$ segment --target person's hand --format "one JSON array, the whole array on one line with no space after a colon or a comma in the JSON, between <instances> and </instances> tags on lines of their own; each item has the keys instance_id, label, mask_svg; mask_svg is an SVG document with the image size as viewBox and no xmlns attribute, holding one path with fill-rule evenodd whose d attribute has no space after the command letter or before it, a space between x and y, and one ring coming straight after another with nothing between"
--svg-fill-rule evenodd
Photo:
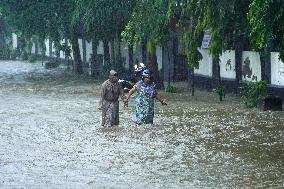
<instances>
[{"instance_id":1,"label":"person's hand","mask_svg":"<svg viewBox=\"0 0 284 189\"><path fill-rule=\"evenodd\" d=\"M167 104L164 99L162 100L161 101L162 106L163 105L167 105Z\"/></svg>"},{"instance_id":2,"label":"person's hand","mask_svg":"<svg viewBox=\"0 0 284 189\"><path fill-rule=\"evenodd\" d=\"M125 101L124 103L124 107L128 107L128 101Z\"/></svg>"},{"instance_id":3,"label":"person's hand","mask_svg":"<svg viewBox=\"0 0 284 189\"><path fill-rule=\"evenodd\" d=\"M124 107L128 107L128 98L126 96L123 98L124 106Z\"/></svg>"},{"instance_id":4,"label":"person's hand","mask_svg":"<svg viewBox=\"0 0 284 189\"><path fill-rule=\"evenodd\" d=\"M126 99L124 99L123 103L124 101L124 107L128 107L128 100Z\"/></svg>"}]
</instances>

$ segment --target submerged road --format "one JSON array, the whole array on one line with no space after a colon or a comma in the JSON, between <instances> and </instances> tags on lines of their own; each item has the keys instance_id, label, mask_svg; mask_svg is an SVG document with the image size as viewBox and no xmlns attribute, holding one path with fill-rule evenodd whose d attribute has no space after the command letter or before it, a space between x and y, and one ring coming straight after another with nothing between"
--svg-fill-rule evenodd
<instances>
[{"instance_id":1,"label":"submerged road","mask_svg":"<svg viewBox=\"0 0 284 189\"><path fill-rule=\"evenodd\" d=\"M0 61L0 188L75 188L117 188L121 189L183 188L284 188L284 112L262 112L257 109L246 109L236 96L228 96L223 103L218 102L218 97L214 94L198 91L195 98L185 93L171 94L161 93L168 99L169 105L163 107L157 102L154 125L148 126L134 127L134 101L130 101L128 108L120 107L120 126L115 128L107 129L100 127L100 113L97 109L100 83L87 76L73 76L61 68L46 71L40 64L33 64L16 61Z\"/></svg>"}]
</instances>

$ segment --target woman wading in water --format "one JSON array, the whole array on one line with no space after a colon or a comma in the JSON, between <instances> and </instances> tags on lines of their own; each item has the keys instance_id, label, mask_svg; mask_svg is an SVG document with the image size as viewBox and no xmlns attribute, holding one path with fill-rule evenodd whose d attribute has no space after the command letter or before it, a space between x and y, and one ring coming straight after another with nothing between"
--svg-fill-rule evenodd
<instances>
[{"instance_id":1,"label":"woman wading in water","mask_svg":"<svg viewBox=\"0 0 284 189\"><path fill-rule=\"evenodd\" d=\"M132 94L136 92L135 104L136 102L136 123L137 125L146 124L153 124L154 112L154 101L155 99L159 100L162 104L163 105L167 105L167 104L163 98L159 95L157 90L156 85L151 79L150 71L147 69L143 71L142 76L142 80L138 81L130 91L124 100L125 105L127 106L128 104L128 100Z\"/></svg>"}]
</instances>

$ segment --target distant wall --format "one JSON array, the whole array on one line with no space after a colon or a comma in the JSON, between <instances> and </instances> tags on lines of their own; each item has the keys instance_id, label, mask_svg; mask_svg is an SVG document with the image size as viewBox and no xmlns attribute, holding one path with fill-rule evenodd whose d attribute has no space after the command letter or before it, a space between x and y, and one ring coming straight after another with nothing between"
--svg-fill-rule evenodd
<instances>
[{"instance_id":1,"label":"distant wall","mask_svg":"<svg viewBox=\"0 0 284 189\"><path fill-rule=\"evenodd\" d=\"M124 43L121 43L121 48L120 46L121 50L121 55L122 61L124 68L129 69L129 52L128 45Z\"/></svg>"},{"instance_id":2,"label":"distant wall","mask_svg":"<svg viewBox=\"0 0 284 189\"><path fill-rule=\"evenodd\" d=\"M12 43L13 49L16 49L18 45L17 39L17 35L14 33L12 33Z\"/></svg>"},{"instance_id":3,"label":"distant wall","mask_svg":"<svg viewBox=\"0 0 284 189\"><path fill-rule=\"evenodd\" d=\"M271 55L271 83L272 85L276 85L284 87L284 64L283 62L279 60L279 53L277 52L272 52Z\"/></svg>"},{"instance_id":4,"label":"distant wall","mask_svg":"<svg viewBox=\"0 0 284 189\"><path fill-rule=\"evenodd\" d=\"M203 49L199 49L199 51L202 55L203 59L199 61L199 68L195 69L194 72L195 74L199 74L200 75L212 77L212 57L209 53L208 50Z\"/></svg>"},{"instance_id":5,"label":"distant wall","mask_svg":"<svg viewBox=\"0 0 284 189\"><path fill-rule=\"evenodd\" d=\"M254 81L260 81L261 79L261 69L260 56L258 52L248 51L243 51L242 62L242 71L243 75L242 76L242 80L251 82Z\"/></svg>"},{"instance_id":6,"label":"distant wall","mask_svg":"<svg viewBox=\"0 0 284 189\"><path fill-rule=\"evenodd\" d=\"M231 51L227 51L223 52L221 57L220 58L220 74L221 78L228 79L234 79L236 78L235 65L235 51L233 50Z\"/></svg>"},{"instance_id":7,"label":"distant wall","mask_svg":"<svg viewBox=\"0 0 284 189\"><path fill-rule=\"evenodd\" d=\"M250 82L261 81L261 67L260 56L258 52L250 51L243 51L242 56L242 80ZM199 81L198 82L207 87L210 87L210 78L212 78L212 57L209 53L207 49L200 49L199 50L203 57L203 58L199 63L199 68L194 69L194 72L197 77ZM223 80L230 85L232 85L226 81L232 81L232 82L236 79L235 62L235 50L223 52L220 58L220 75ZM271 52L271 85L283 89L284 87L284 63L280 61L278 57L280 53L276 52ZM156 52L158 67L159 71L169 63L168 60L166 51L160 46L156 46ZM123 65L125 68L129 68L129 50L127 45L121 42L121 53L123 61ZM133 49L133 64L136 64L142 62L142 48L143 47L139 46ZM54 43L51 44L51 49L50 46L49 39L45 39L46 52L46 56L50 56L55 57L55 52ZM92 51L92 46L91 42L86 42L86 61L89 63ZM18 43L17 36L14 32L12 35L12 39L13 49L17 48ZM97 49L97 53L102 55L104 54L103 47L103 42L100 40ZM82 39L78 39L81 55L82 60L83 58L83 43ZM64 54L65 53L61 52L59 57L64 58ZM32 52L35 53L35 45L33 45ZM41 51L39 48L38 50L39 54ZM164 70L164 74L168 72ZM168 77L164 77L165 81ZM73 55L71 52L71 58ZM64 41L61 41L62 44ZM204 78L204 81L201 79Z\"/></svg>"},{"instance_id":8,"label":"distant wall","mask_svg":"<svg viewBox=\"0 0 284 189\"><path fill-rule=\"evenodd\" d=\"M158 70L161 70L162 69L162 65L163 57L162 47L158 46L156 46L156 54L158 66Z\"/></svg>"}]
</instances>

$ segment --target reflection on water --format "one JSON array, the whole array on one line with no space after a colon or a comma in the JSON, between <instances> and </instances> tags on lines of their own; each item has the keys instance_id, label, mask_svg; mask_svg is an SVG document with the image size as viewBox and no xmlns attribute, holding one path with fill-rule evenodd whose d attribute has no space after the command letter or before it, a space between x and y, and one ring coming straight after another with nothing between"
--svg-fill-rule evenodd
<instances>
[{"instance_id":1,"label":"reflection on water","mask_svg":"<svg viewBox=\"0 0 284 189\"><path fill-rule=\"evenodd\" d=\"M40 64L30 64L18 62L0 62L0 188L152 188L284 188L284 150L283 146L284 122L283 112L261 112L256 109L246 109L238 101L237 97L229 96L221 104L215 95L197 91L197 97L191 97L187 94L163 94L168 99L169 105L164 107L157 103L154 125L144 125L138 128L134 124L134 103L132 98L128 108L121 107L120 126L116 128L108 129L100 127L100 113L97 109L99 83L88 77L74 77L60 69L45 71Z\"/></svg>"}]
</instances>

